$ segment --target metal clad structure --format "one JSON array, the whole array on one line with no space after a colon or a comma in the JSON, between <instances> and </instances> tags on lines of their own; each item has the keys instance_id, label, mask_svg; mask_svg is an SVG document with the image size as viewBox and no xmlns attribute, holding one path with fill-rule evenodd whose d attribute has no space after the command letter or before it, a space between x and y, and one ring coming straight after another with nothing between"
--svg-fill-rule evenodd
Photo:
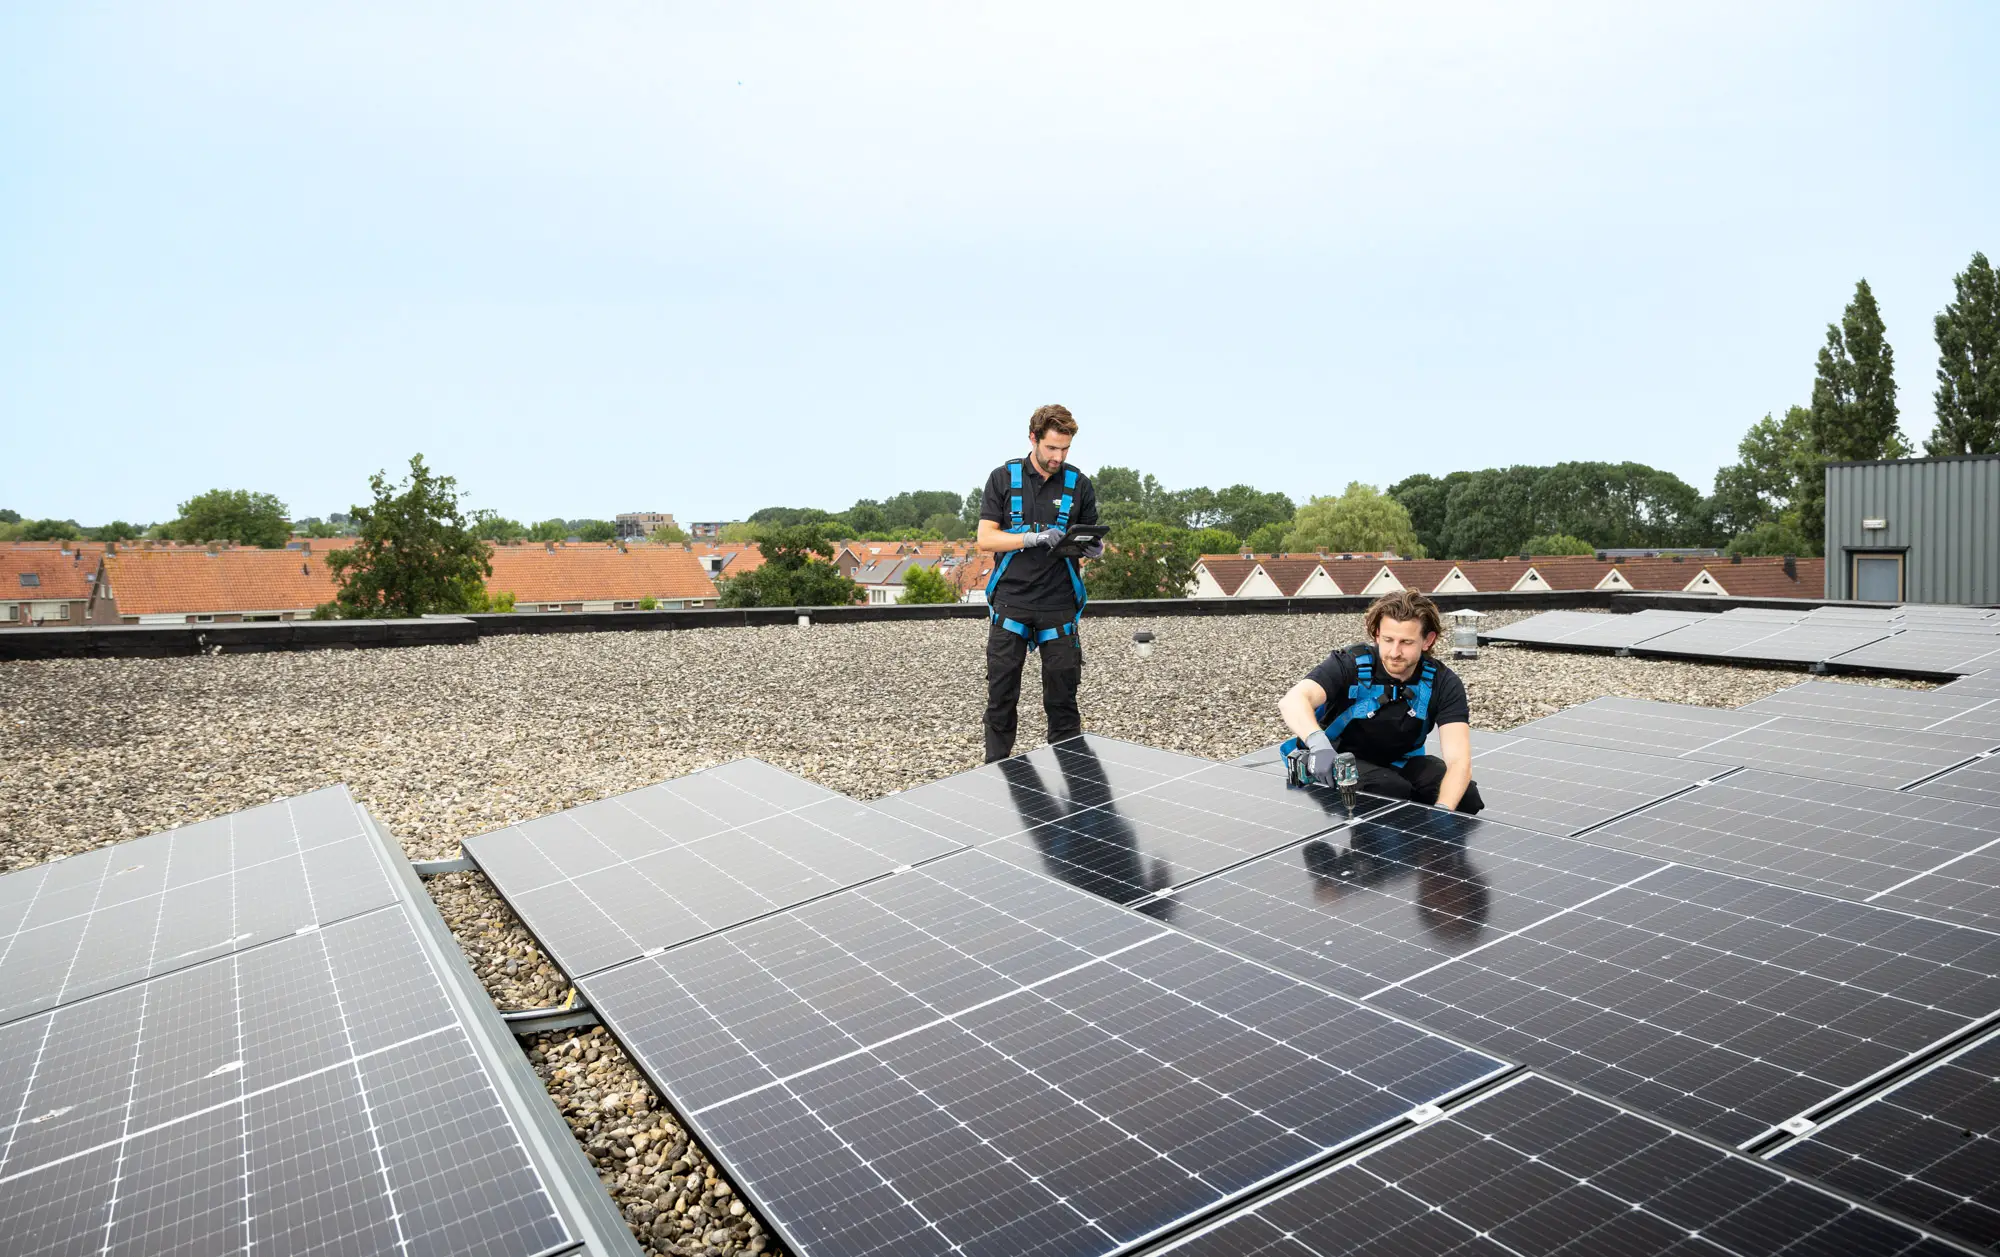
<instances>
[{"instance_id":1,"label":"metal clad structure","mask_svg":"<svg viewBox=\"0 0 2000 1257\"><path fill-rule=\"evenodd\" d=\"M1826 475L1826 596L1830 599L1856 599L1854 557L1902 556L1902 588L1896 601L1967 604L2000 604L2000 454L1829 464ZM1864 527L1873 520L1883 527Z\"/></svg>"}]
</instances>

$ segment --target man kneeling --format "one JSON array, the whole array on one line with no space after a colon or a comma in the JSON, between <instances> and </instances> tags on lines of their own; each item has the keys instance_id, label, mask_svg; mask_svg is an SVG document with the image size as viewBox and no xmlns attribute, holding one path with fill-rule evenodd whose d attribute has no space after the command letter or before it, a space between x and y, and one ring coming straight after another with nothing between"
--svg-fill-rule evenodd
<instances>
[{"instance_id":1,"label":"man kneeling","mask_svg":"<svg viewBox=\"0 0 2000 1257\"><path fill-rule=\"evenodd\" d=\"M1429 656L1443 629L1437 605L1418 591L1400 590L1380 597L1366 612L1365 627L1370 641L1334 651L1280 699L1279 712L1296 737L1283 744L1283 753L1306 747L1308 770L1315 781L1332 784L1336 752L1350 752L1356 757L1360 790L1382 797L1411 800L1471 814L1484 807L1472 778L1469 708L1464 685L1452 670ZM1427 737L1433 727L1438 731L1442 759L1423 753Z\"/></svg>"}]
</instances>

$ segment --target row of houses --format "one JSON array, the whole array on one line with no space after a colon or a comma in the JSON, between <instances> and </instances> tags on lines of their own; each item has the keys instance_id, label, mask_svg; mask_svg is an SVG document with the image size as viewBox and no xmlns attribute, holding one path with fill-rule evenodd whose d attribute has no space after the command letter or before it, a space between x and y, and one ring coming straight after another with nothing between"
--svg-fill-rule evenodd
<instances>
[{"instance_id":1,"label":"row of houses","mask_svg":"<svg viewBox=\"0 0 2000 1257\"><path fill-rule=\"evenodd\" d=\"M294 541L287 549L180 546L0 546L0 627L36 624L59 626L277 621L309 618L315 607L333 599L337 589L325 555L354 544L351 537ZM678 545L551 544L492 547L488 594L512 593L518 612L547 612L637 609L645 599L668 608L714 606L717 588L696 553Z\"/></svg>"},{"instance_id":2,"label":"row of houses","mask_svg":"<svg viewBox=\"0 0 2000 1257\"><path fill-rule=\"evenodd\" d=\"M286 550L156 544L16 543L0 545L0 626L194 623L301 619L336 595L325 555L354 544L352 537L294 541ZM1376 556L1237 555L1205 555L1194 570L1192 597L1223 598L1377 595L1400 587L1440 593L1651 590L1747 597L1820 597L1825 583L1824 560L1670 555L1643 557L1549 557L1467 561L1382 559ZM755 544L690 542L685 544L545 543L492 546L489 594L512 593L518 613L634 610L647 600L666 608L715 606L718 580L756 570L765 560ZM994 559L961 543L848 543L836 549L835 566L859 585L864 602L880 606L900 600L911 572L925 568L941 575L962 601L982 602Z\"/></svg>"},{"instance_id":3,"label":"row of houses","mask_svg":"<svg viewBox=\"0 0 2000 1257\"><path fill-rule=\"evenodd\" d=\"M1826 563L1819 558L1704 556L1672 553L1656 556L1550 556L1484 560L1384 560L1374 557L1314 555L1206 555L1197 563L1191 595L1198 598L1290 597L1356 595L1373 597L1402 587L1428 593L1558 592L1594 590L1678 592L1740 597L1822 598Z\"/></svg>"}]
</instances>

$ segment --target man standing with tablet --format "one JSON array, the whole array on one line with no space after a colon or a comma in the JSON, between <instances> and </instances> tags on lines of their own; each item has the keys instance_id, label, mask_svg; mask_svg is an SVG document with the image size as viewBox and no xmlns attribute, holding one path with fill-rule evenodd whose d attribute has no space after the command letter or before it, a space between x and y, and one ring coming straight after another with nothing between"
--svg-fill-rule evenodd
<instances>
[{"instance_id":1,"label":"man standing with tablet","mask_svg":"<svg viewBox=\"0 0 2000 1257\"><path fill-rule=\"evenodd\" d=\"M983 491L976 546L998 558L986 591L991 618L986 651L988 702L984 720L985 758L989 763L1012 755L1018 720L1017 704L1022 671L1028 654L1040 652L1049 742L1076 736L1082 731L1077 699L1083 662L1077 628L1085 597L1079 560L1102 554L1101 532L1093 528L1085 545L1067 535L1083 525L1097 525L1095 493L1089 478L1068 465L1070 447L1078 425L1066 407L1045 404L1030 417L1031 450L1025 455L993 470Z\"/></svg>"}]
</instances>

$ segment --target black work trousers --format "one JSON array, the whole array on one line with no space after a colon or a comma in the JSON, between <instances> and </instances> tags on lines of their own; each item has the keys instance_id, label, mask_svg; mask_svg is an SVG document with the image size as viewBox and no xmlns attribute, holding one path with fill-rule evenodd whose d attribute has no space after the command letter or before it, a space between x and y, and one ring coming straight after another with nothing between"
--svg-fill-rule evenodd
<instances>
[{"instance_id":1,"label":"black work trousers","mask_svg":"<svg viewBox=\"0 0 2000 1257\"><path fill-rule=\"evenodd\" d=\"M985 758L988 764L1012 755L1019 721L1017 708L1022 672L1029 650L1029 640L991 622L986 650L988 699L984 720ZM1077 698L1083 662L1079 637L1063 634L1039 647L1047 737L1051 743L1082 733ZM1036 629L1059 628L1074 618L1074 612L1040 613L1003 610L1002 614Z\"/></svg>"},{"instance_id":2,"label":"black work trousers","mask_svg":"<svg viewBox=\"0 0 2000 1257\"><path fill-rule=\"evenodd\" d=\"M1380 797L1408 800L1435 806L1447 769L1446 761L1436 756L1418 755L1410 758L1399 768L1358 761L1359 789ZM1456 810L1462 813L1473 814L1484 808L1475 782L1469 782Z\"/></svg>"}]
</instances>

